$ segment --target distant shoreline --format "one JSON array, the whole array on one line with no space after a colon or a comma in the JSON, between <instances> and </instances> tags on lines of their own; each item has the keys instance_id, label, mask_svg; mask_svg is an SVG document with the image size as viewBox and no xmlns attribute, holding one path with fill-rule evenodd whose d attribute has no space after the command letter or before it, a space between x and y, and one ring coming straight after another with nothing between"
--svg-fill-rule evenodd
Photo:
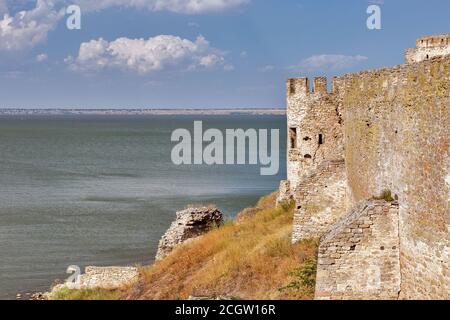
<instances>
[{"instance_id":1,"label":"distant shoreline","mask_svg":"<svg viewBox=\"0 0 450 320\"><path fill-rule=\"evenodd\" d=\"M0 116L9 115L20 115L24 116L29 115L286 115L286 110L279 108L272 108L268 109L260 108L221 109L31 109L9 108L0 109Z\"/></svg>"}]
</instances>

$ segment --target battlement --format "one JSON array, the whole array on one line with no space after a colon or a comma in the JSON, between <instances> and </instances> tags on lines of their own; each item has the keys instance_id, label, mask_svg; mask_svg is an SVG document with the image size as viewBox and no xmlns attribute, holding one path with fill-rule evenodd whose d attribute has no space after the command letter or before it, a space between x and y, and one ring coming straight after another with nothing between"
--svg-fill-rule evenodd
<instances>
[{"instance_id":1,"label":"battlement","mask_svg":"<svg viewBox=\"0 0 450 320\"><path fill-rule=\"evenodd\" d=\"M440 34L442 35L427 36L416 39L416 48L407 49L405 53L405 57L406 63L414 63L423 61L431 59L435 57L449 55L450 53L450 34Z\"/></svg>"},{"instance_id":2,"label":"battlement","mask_svg":"<svg viewBox=\"0 0 450 320\"><path fill-rule=\"evenodd\" d=\"M327 90L327 78L325 77L316 77L314 80L314 82L313 93L318 94L325 95L328 93Z\"/></svg>"},{"instance_id":3,"label":"battlement","mask_svg":"<svg viewBox=\"0 0 450 320\"><path fill-rule=\"evenodd\" d=\"M416 48L429 48L444 47L450 45L450 34L441 34L443 35L438 35L421 37L416 40Z\"/></svg>"},{"instance_id":4,"label":"battlement","mask_svg":"<svg viewBox=\"0 0 450 320\"><path fill-rule=\"evenodd\" d=\"M291 96L300 94L304 95L309 94L309 82L308 78L289 78L287 82L287 96Z\"/></svg>"}]
</instances>

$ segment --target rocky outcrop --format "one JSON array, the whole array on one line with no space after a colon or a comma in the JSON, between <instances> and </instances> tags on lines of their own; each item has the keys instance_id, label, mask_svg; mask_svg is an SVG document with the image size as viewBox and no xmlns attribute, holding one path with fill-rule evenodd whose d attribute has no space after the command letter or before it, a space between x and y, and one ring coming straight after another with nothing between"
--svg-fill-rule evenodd
<instances>
[{"instance_id":1,"label":"rocky outcrop","mask_svg":"<svg viewBox=\"0 0 450 320\"><path fill-rule=\"evenodd\" d=\"M201 208L189 208L176 213L176 219L172 224L160 241L156 257L157 261L162 259L168 255L176 246L188 240L201 236L213 228L223 223L223 214L218 208L204 207Z\"/></svg>"}]
</instances>

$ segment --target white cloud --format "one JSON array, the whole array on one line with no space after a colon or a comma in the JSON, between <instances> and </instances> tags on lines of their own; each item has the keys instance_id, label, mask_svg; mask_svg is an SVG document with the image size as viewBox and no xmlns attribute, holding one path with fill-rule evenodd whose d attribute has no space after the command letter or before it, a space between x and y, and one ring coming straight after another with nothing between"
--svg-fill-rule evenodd
<instances>
[{"instance_id":1,"label":"white cloud","mask_svg":"<svg viewBox=\"0 0 450 320\"><path fill-rule=\"evenodd\" d=\"M219 12L231 9L237 8L250 2L250 0L98 0L94 1L90 0L37 0L35 8L21 11L12 16L9 15L7 0L0 0L0 51L6 51L11 52L25 50L32 48L46 41L49 32L55 28L58 22L64 15L64 6L75 3L81 5L83 11L98 10L114 6L131 7L156 11L168 11L187 14L198 14L212 12Z\"/></svg>"},{"instance_id":2,"label":"white cloud","mask_svg":"<svg viewBox=\"0 0 450 320\"><path fill-rule=\"evenodd\" d=\"M290 67L290 69L298 71L306 72L311 71L336 71L345 69L350 68L364 61L368 60L368 58L364 56L358 55L353 56L333 54L325 54L319 55L312 56L302 61L298 64Z\"/></svg>"},{"instance_id":3,"label":"white cloud","mask_svg":"<svg viewBox=\"0 0 450 320\"><path fill-rule=\"evenodd\" d=\"M189 27L194 28L199 28L200 26L201 25L195 22L189 22L188 25Z\"/></svg>"},{"instance_id":4,"label":"white cloud","mask_svg":"<svg viewBox=\"0 0 450 320\"><path fill-rule=\"evenodd\" d=\"M228 64L224 66L224 70L230 72L235 70L235 69L234 65L230 64Z\"/></svg>"},{"instance_id":5,"label":"white cloud","mask_svg":"<svg viewBox=\"0 0 450 320\"><path fill-rule=\"evenodd\" d=\"M222 66L225 61L223 54L217 50L211 47L208 41L204 37L200 36L194 42L186 39L170 35L161 35L147 39L138 39L120 38L110 43L102 38L81 44L77 58L69 57L64 61L69 64L71 69L77 71L86 72L97 71L105 69L119 69L125 71L135 72L142 75L166 69L172 67L178 67L186 70L209 69L218 66Z\"/></svg>"},{"instance_id":6,"label":"white cloud","mask_svg":"<svg viewBox=\"0 0 450 320\"><path fill-rule=\"evenodd\" d=\"M42 62L46 61L48 59L48 55L46 54L40 54L36 56L36 61L41 63Z\"/></svg>"},{"instance_id":7,"label":"white cloud","mask_svg":"<svg viewBox=\"0 0 450 320\"><path fill-rule=\"evenodd\" d=\"M224 62L224 58L215 54L211 54L204 56L199 59L199 65L207 68L220 64L221 64Z\"/></svg>"},{"instance_id":8,"label":"white cloud","mask_svg":"<svg viewBox=\"0 0 450 320\"><path fill-rule=\"evenodd\" d=\"M98 0L94 1L90 0L76 0L72 2L79 4L85 10L98 10L114 6L124 6L141 8L145 8L154 11L168 11L187 14L197 14L213 12L219 12L237 8L242 6L250 2L250 0Z\"/></svg>"},{"instance_id":9,"label":"white cloud","mask_svg":"<svg viewBox=\"0 0 450 320\"><path fill-rule=\"evenodd\" d=\"M57 12L54 8L53 1L49 0L37 0L35 9L27 11L19 11L16 15L12 16L6 13L0 21L0 51L17 51L29 49L41 43L46 41L48 32L54 29L58 21L63 15L62 11Z\"/></svg>"},{"instance_id":10,"label":"white cloud","mask_svg":"<svg viewBox=\"0 0 450 320\"><path fill-rule=\"evenodd\" d=\"M260 72L264 72L263 73L272 71L276 68L272 65L268 65L258 68L259 73Z\"/></svg>"}]
</instances>

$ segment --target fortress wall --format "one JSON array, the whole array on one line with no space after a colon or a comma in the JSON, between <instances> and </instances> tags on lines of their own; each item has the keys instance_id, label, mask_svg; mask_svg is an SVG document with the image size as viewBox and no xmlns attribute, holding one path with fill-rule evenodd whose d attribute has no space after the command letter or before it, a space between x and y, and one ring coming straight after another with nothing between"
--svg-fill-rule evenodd
<instances>
[{"instance_id":1,"label":"fortress wall","mask_svg":"<svg viewBox=\"0 0 450 320\"><path fill-rule=\"evenodd\" d=\"M322 300L351 299L397 299L400 291L399 233L398 226L398 206L384 201L371 201L362 202L335 224L330 229L322 238L319 249L315 297Z\"/></svg>"},{"instance_id":2,"label":"fortress wall","mask_svg":"<svg viewBox=\"0 0 450 320\"><path fill-rule=\"evenodd\" d=\"M379 194L386 189L390 189L399 202L400 257L401 265L401 298L429 299L434 298L450 298L449 249L450 210L449 206L450 194L449 176L450 172L450 56L417 63L379 70L347 75L340 80L339 92L343 92L345 156L347 175L347 200L350 206Z\"/></svg>"}]
</instances>

